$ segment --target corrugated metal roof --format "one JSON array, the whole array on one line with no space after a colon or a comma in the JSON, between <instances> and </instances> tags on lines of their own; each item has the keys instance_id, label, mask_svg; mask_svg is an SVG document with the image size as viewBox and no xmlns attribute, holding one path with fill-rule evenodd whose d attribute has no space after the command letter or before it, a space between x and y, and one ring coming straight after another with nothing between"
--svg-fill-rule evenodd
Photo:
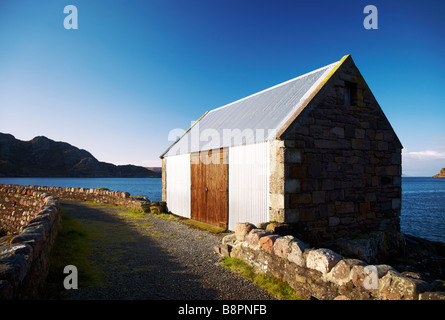
<instances>
[{"instance_id":1,"label":"corrugated metal roof","mask_svg":"<svg viewBox=\"0 0 445 320\"><path fill-rule=\"evenodd\" d=\"M247 97L208 112L202 117L179 139L164 153L161 157L215 149L245 144L256 143L274 139L277 132L303 104L311 94L323 81L327 76L342 60L285 82Z\"/></svg>"}]
</instances>

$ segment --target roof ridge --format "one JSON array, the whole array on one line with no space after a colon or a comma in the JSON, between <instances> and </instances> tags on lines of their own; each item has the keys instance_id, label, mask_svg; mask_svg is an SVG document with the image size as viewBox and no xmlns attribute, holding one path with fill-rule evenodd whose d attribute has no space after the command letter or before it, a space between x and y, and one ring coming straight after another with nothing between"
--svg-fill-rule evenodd
<instances>
[{"instance_id":1,"label":"roof ridge","mask_svg":"<svg viewBox=\"0 0 445 320\"><path fill-rule=\"evenodd\" d=\"M172 152L173 145L178 149L175 153L193 152L192 149L204 150L201 144L205 142L205 148L217 148L233 146L232 140L235 136L230 136L229 145L224 137L225 128L229 130L229 134L233 134L232 129L236 128L241 130L240 139L237 143L248 144L246 135L250 138L251 134L246 134L245 129L258 129L267 130L266 135L261 137L261 141L257 140L258 137L254 133L255 142L260 142L278 138L298 116L307 105L350 55L346 55L340 60L316 69L245 97L208 111L187 130L162 154L161 158ZM197 146L190 146L188 140L182 141L185 136L189 136L193 129L206 131L206 127L212 128L212 132L223 136L222 142L220 135L216 140L212 138L206 142L200 140ZM201 123L205 128L198 128ZM240 108L235 107L241 104ZM219 112L214 111L226 110Z\"/></svg>"},{"instance_id":2,"label":"roof ridge","mask_svg":"<svg viewBox=\"0 0 445 320\"><path fill-rule=\"evenodd\" d=\"M311 87L303 96L298 103L292 110L286 118L286 121L282 121L278 127L276 137L280 137L289 126L289 122L293 122L296 118L301 112L308 104L318 92L326 83L331 77L340 67L347 58L352 55L349 54L342 57L337 63L331 64L332 68L328 68Z\"/></svg>"},{"instance_id":3,"label":"roof ridge","mask_svg":"<svg viewBox=\"0 0 445 320\"><path fill-rule=\"evenodd\" d=\"M329 65L329 66L325 71L312 85L300 99L298 102L292 109L288 114L280 123L275 130L277 132L270 134L275 136L275 135L288 121L305 103L306 101L316 89L326 78L340 61L337 61L339 62ZM269 139L272 137L270 136L267 138Z\"/></svg>"},{"instance_id":4,"label":"roof ridge","mask_svg":"<svg viewBox=\"0 0 445 320\"><path fill-rule=\"evenodd\" d=\"M325 68L330 68L334 66L339 63L342 60L335 62L304 74L278 84L255 93L227 104L208 111L209 113L228 107L233 104L237 103L263 93L287 84L320 71Z\"/></svg>"}]
</instances>

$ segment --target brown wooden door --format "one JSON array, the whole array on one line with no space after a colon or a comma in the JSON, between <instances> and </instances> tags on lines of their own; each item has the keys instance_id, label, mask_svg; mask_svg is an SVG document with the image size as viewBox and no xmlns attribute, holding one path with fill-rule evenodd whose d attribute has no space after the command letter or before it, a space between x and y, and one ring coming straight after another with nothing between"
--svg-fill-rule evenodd
<instances>
[{"instance_id":1,"label":"brown wooden door","mask_svg":"<svg viewBox=\"0 0 445 320\"><path fill-rule=\"evenodd\" d=\"M221 227L227 228L228 222L228 157L227 149L211 150L209 156L220 161L219 163L202 161L203 153L195 153L191 155L191 218L200 221Z\"/></svg>"}]
</instances>

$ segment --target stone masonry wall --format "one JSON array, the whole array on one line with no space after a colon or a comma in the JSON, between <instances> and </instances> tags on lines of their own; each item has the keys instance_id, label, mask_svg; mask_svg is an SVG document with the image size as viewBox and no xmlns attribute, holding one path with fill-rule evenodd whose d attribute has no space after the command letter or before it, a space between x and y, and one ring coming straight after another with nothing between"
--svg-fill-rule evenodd
<instances>
[{"instance_id":1,"label":"stone masonry wall","mask_svg":"<svg viewBox=\"0 0 445 320\"><path fill-rule=\"evenodd\" d=\"M252 266L257 273L262 273L281 279L289 284L302 299L335 300L445 300L445 292L437 291L443 288L437 285L437 281L432 283L417 278L409 273L401 273L391 266L383 264L371 265L362 260L345 257L329 249L311 247L306 243L293 236L280 236L259 228L249 223L237 223L235 233L225 237L222 244L215 247L215 251L224 256L228 256L240 259Z\"/></svg>"},{"instance_id":2,"label":"stone masonry wall","mask_svg":"<svg viewBox=\"0 0 445 320\"><path fill-rule=\"evenodd\" d=\"M74 188L51 187L43 186L27 186L26 188L33 190L46 192L60 199L84 201L89 201L99 203L111 204L125 207L133 210L145 212L152 210L160 212L165 211L165 203L161 201L151 201L145 197L139 196L133 196L126 192L113 191L104 189Z\"/></svg>"},{"instance_id":3,"label":"stone masonry wall","mask_svg":"<svg viewBox=\"0 0 445 320\"><path fill-rule=\"evenodd\" d=\"M16 188L11 186L8 187L0 185L0 234L14 234L20 232L22 228L28 224L30 220L34 219L36 214L44 202L44 198L49 195L42 192L35 191L21 187Z\"/></svg>"},{"instance_id":4,"label":"stone masonry wall","mask_svg":"<svg viewBox=\"0 0 445 320\"><path fill-rule=\"evenodd\" d=\"M390 125L352 60L349 57L282 136L284 147L284 198L285 206L284 219L275 221L293 223L297 236L311 243L324 243L344 237L352 237L375 232L383 232L388 243L398 241L390 239L393 234L396 239L400 228L401 190L401 145ZM354 83L351 105L345 105L344 93L349 83Z\"/></svg>"},{"instance_id":5,"label":"stone masonry wall","mask_svg":"<svg viewBox=\"0 0 445 320\"><path fill-rule=\"evenodd\" d=\"M57 235L60 222L59 204L57 199L48 193L20 187L10 187L0 186L0 216L2 229L7 235L0 238L0 300L11 299L32 299L37 297L45 282L48 270L47 266L50 253Z\"/></svg>"},{"instance_id":6,"label":"stone masonry wall","mask_svg":"<svg viewBox=\"0 0 445 320\"><path fill-rule=\"evenodd\" d=\"M150 201L144 197L131 196L128 192L119 192L100 189L69 188L33 186L0 185L0 300L7 299L32 299L37 297L46 280L48 259L55 240L60 222L59 199L66 200L88 201L123 206L130 209L146 212L150 211L165 212L165 203L156 201Z\"/></svg>"},{"instance_id":7,"label":"stone masonry wall","mask_svg":"<svg viewBox=\"0 0 445 320\"><path fill-rule=\"evenodd\" d=\"M270 167L269 190L269 204L270 208L269 213L269 221L284 222L297 222L298 220L290 213L290 209L285 209L285 177L284 173L285 171L284 158L285 150L284 141L278 140L274 140L270 142Z\"/></svg>"}]
</instances>

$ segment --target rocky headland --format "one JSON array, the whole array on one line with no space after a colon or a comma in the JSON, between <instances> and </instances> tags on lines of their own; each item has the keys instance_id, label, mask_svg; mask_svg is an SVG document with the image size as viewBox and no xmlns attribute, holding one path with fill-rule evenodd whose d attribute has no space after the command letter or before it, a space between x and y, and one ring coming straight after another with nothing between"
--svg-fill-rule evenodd
<instances>
[{"instance_id":1,"label":"rocky headland","mask_svg":"<svg viewBox=\"0 0 445 320\"><path fill-rule=\"evenodd\" d=\"M437 174L431 177L434 178L445 178L445 168L442 168L439 174Z\"/></svg>"},{"instance_id":2,"label":"rocky headland","mask_svg":"<svg viewBox=\"0 0 445 320\"><path fill-rule=\"evenodd\" d=\"M86 150L80 149L65 142L57 142L40 135L29 141L23 141L16 139L13 135L9 134L0 133L0 177L85 177L108 178L154 178L161 177L161 173L153 171L141 166L129 165L116 165L109 163L99 161L90 153Z\"/></svg>"}]
</instances>

